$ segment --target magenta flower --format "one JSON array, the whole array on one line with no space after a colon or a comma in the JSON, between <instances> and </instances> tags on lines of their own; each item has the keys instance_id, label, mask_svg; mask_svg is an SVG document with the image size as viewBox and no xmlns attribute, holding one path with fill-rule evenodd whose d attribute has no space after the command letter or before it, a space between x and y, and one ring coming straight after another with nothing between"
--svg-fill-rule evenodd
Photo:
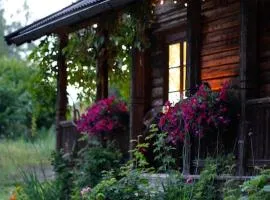
<instances>
[{"instance_id":1,"label":"magenta flower","mask_svg":"<svg viewBox=\"0 0 270 200\"><path fill-rule=\"evenodd\" d=\"M87 109L86 113L83 114L77 123L77 128L80 132L84 133L88 133L90 135L94 135L104 133L111 133L119 129L122 129L127 127L128 110L126 105L123 101L117 100L113 97L109 97L109 98L101 100L92 105L91 107Z\"/></svg>"},{"instance_id":2,"label":"magenta flower","mask_svg":"<svg viewBox=\"0 0 270 200\"><path fill-rule=\"evenodd\" d=\"M165 132L168 132L168 137L174 144L178 139L183 140L186 133L187 134L192 134L197 137L202 137L210 130L224 129L230 125L231 117L229 112L229 106L230 106L228 93L229 85L228 83L225 83L219 92L212 91L207 85L203 84L199 87L197 92L191 97L187 99L185 99L173 106L168 102L164 105L168 108L166 113L161 117L158 124L160 129Z\"/></svg>"}]
</instances>

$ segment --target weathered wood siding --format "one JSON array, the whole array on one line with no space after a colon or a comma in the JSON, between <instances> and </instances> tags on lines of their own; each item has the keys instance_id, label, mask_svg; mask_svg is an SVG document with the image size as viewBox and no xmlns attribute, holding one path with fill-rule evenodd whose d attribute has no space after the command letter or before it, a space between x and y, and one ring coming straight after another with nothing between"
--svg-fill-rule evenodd
<instances>
[{"instance_id":1,"label":"weathered wood siding","mask_svg":"<svg viewBox=\"0 0 270 200\"><path fill-rule=\"evenodd\" d=\"M259 10L258 15L259 13L259 20L258 18L259 24L259 58L260 76L259 81L260 79L260 97L263 97L270 96L270 14L269 10L270 6L270 1L266 0L260 0L259 3Z\"/></svg>"},{"instance_id":2,"label":"weathered wood siding","mask_svg":"<svg viewBox=\"0 0 270 200\"><path fill-rule=\"evenodd\" d=\"M224 82L228 81L234 85L239 85L240 49L240 0L227 0L223 1L213 0L207 0L202 5L202 31L201 58L200 62L201 68L201 74L200 76L202 81L207 81L213 89L218 90ZM173 34L178 31L185 33L186 17L186 9L183 5L167 3L156 8L156 22L154 25L153 37L151 53L152 81L152 107L160 106L163 105L167 97L167 85L168 79L166 78L167 54L166 50L167 40L174 37Z\"/></svg>"},{"instance_id":3,"label":"weathered wood siding","mask_svg":"<svg viewBox=\"0 0 270 200\"><path fill-rule=\"evenodd\" d=\"M239 55L240 51L240 0L230 0L222 1L221 5L221 1L213 0L206 0L202 5L202 38L201 61L201 81L207 81L214 90L219 89L222 83L229 81L230 83L238 85L239 83L239 67L240 59Z\"/></svg>"}]
</instances>

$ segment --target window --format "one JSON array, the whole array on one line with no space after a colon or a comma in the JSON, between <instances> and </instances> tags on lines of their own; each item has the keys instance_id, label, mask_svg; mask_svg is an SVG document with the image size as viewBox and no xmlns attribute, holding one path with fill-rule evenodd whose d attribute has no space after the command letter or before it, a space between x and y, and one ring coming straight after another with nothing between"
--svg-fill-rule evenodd
<instances>
[{"instance_id":1,"label":"window","mask_svg":"<svg viewBox=\"0 0 270 200\"><path fill-rule=\"evenodd\" d=\"M180 99L186 98L186 77L187 79L186 70L187 45L186 41L176 43L172 44L169 45L169 64L168 62L169 70L169 89L168 100L173 103L177 103Z\"/></svg>"}]
</instances>

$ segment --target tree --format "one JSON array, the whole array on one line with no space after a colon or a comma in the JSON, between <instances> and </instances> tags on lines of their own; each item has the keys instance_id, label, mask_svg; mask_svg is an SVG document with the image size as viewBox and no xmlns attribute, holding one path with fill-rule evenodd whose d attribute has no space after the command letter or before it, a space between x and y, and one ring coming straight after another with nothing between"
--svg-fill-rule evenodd
<instances>
[{"instance_id":1,"label":"tree","mask_svg":"<svg viewBox=\"0 0 270 200\"><path fill-rule=\"evenodd\" d=\"M2 0L0 0L0 57L7 54L8 50L7 44L5 43L4 38L4 32L6 27L5 24L5 20L3 15L4 13L3 5L2 4Z\"/></svg>"},{"instance_id":2,"label":"tree","mask_svg":"<svg viewBox=\"0 0 270 200\"><path fill-rule=\"evenodd\" d=\"M26 62L20 60L7 58L3 56L0 60L0 136L15 138L21 136L28 137L34 133L30 132L33 125L33 118L36 125L37 123L37 128L41 128L42 126L49 127L51 126L54 120L55 108L54 110L55 94L54 87L50 87L50 85L43 85L43 81L39 79L39 73L38 68L28 66Z\"/></svg>"}]
</instances>

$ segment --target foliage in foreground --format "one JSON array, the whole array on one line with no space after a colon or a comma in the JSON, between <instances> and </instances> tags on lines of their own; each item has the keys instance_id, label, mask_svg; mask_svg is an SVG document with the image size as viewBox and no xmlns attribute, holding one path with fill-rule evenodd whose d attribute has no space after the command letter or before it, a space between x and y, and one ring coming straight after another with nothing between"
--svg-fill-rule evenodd
<instances>
[{"instance_id":1,"label":"foliage in foreground","mask_svg":"<svg viewBox=\"0 0 270 200\"><path fill-rule=\"evenodd\" d=\"M231 157L226 157L222 156L217 159L207 159L205 167L200 174L200 179L196 180L191 177L185 177L176 171L167 171L167 176L162 178L160 177L152 178L154 171L146 162L146 160L142 158L142 154L137 154L142 146L139 142L133 153L134 156L132 160L126 164L122 165L119 171L120 158L118 153L109 148L97 147L91 147L86 149L77 159L70 159L70 157L63 156L58 157L55 163L58 174L56 180L42 183L32 175L25 175L26 179L25 184L23 184L17 192L18 199L27 200L33 200L37 198L46 200L55 199L88 200L176 200L217 200L221 199L228 200L256 199L265 200L269 199L270 192L268 183L270 176L270 171L265 171L260 175L252 179L241 184L232 180L228 180L224 183L216 182L216 177L220 175L230 174L233 170L229 167L233 165ZM79 158L80 162L74 165L74 161Z\"/></svg>"}]
</instances>

